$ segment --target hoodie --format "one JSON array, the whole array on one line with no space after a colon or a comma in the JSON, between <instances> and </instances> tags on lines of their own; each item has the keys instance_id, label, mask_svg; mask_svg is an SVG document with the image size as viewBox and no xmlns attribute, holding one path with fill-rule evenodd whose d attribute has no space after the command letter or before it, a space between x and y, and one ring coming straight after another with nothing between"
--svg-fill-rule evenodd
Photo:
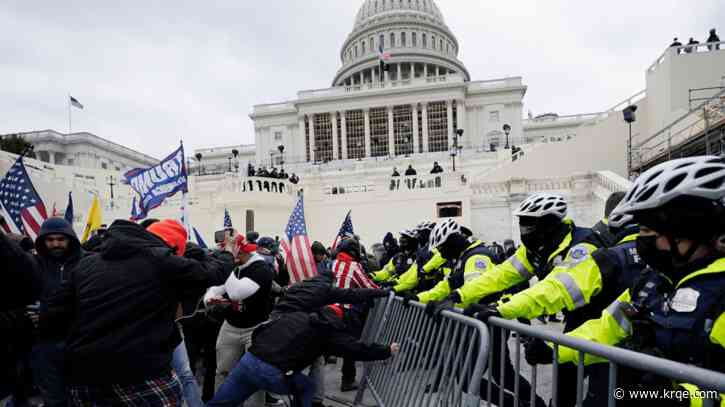
<instances>
[{"instance_id":1,"label":"hoodie","mask_svg":"<svg viewBox=\"0 0 725 407\"><path fill-rule=\"evenodd\" d=\"M200 261L177 256L164 241L133 222L118 220L111 225L101 251L82 258L62 288L49 298L47 309L40 314L40 330L48 335L69 330L66 339L67 376L68 383L80 385L120 385L137 383L161 377L169 372L172 353L180 340L174 320L178 303L184 294L196 291L200 297L206 288L223 283L228 276L224 262L209 256Z\"/></svg>"}]
</instances>

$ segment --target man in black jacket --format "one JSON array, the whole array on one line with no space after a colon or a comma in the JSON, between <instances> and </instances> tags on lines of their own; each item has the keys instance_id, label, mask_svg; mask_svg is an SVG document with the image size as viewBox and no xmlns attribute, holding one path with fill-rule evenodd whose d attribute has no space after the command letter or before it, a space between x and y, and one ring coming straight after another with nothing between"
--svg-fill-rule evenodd
<instances>
[{"instance_id":1,"label":"man in black jacket","mask_svg":"<svg viewBox=\"0 0 725 407\"><path fill-rule=\"evenodd\" d=\"M159 222L153 233L132 222L118 220L111 225L101 252L84 257L77 265L69 278L49 300L47 309L40 314L40 330L48 334L68 333L66 340L66 373L72 405L117 405L175 406L181 403L181 386L171 372L172 352L181 340L174 322L178 301L183 295L201 295L206 288L226 280L224 263L211 257L200 261L184 258L187 234L180 222L169 220Z\"/></svg>"},{"instance_id":2,"label":"man in black jacket","mask_svg":"<svg viewBox=\"0 0 725 407\"><path fill-rule=\"evenodd\" d=\"M364 344L348 333L343 318L343 309L338 306L328 306L313 312L300 311L276 314L272 319L256 329L253 338L253 345L234 369L207 407L234 407L245 401L249 396L260 389L264 389L280 394L292 394L295 399L294 407L310 407L315 386L310 379L301 372L318 357L325 354L347 357L366 361L386 359L399 351L399 345Z\"/></svg>"},{"instance_id":3,"label":"man in black jacket","mask_svg":"<svg viewBox=\"0 0 725 407\"><path fill-rule=\"evenodd\" d=\"M38 236L35 241L35 249L37 254L35 260L42 277L42 285L39 308L41 313L47 310L49 298L69 279L73 269L83 255L80 243L71 225L64 218L52 217L43 222ZM49 407L61 407L66 406L66 389L63 371L64 361L64 345L62 333L51 338L41 334L31 353L33 374L38 385L45 403Z\"/></svg>"},{"instance_id":4,"label":"man in black jacket","mask_svg":"<svg viewBox=\"0 0 725 407\"><path fill-rule=\"evenodd\" d=\"M40 273L33 260L31 255L21 248L17 242L0 231L0 262L3 266L0 273L3 283L0 289L0 337L5 338L0 344L0 402L12 393L17 397L23 381L19 376L17 368L21 357L29 351L30 339L32 328L25 314L25 306L34 302L39 298L42 282Z\"/></svg>"}]
</instances>

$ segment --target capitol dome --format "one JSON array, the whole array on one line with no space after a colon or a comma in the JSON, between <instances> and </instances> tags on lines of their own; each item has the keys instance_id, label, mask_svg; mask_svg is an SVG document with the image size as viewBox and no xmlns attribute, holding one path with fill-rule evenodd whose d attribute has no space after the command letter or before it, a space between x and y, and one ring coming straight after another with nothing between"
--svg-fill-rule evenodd
<instances>
[{"instance_id":1,"label":"capitol dome","mask_svg":"<svg viewBox=\"0 0 725 407\"><path fill-rule=\"evenodd\" d=\"M443 16L434 0L365 0L357 13L352 31L344 42L340 52L342 66L338 71L333 81L333 86L352 86L380 82L378 50L382 43L385 52L390 54L388 80L393 81L403 81L415 78L455 74L461 74L466 81L471 80L467 70L458 58L459 46L457 39L445 23Z\"/></svg>"}]
</instances>

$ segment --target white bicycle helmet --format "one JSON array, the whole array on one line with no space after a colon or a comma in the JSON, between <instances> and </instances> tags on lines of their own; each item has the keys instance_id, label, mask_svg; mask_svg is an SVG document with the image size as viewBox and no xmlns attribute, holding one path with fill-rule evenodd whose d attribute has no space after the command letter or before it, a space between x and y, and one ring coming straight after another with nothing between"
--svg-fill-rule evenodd
<instances>
[{"instance_id":1,"label":"white bicycle helmet","mask_svg":"<svg viewBox=\"0 0 725 407\"><path fill-rule=\"evenodd\" d=\"M608 227L619 228L625 225L633 220L633 215L629 214L619 213L614 213L609 215L608 222Z\"/></svg>"},{"instance_id":2,"label":"white bicycle helmet","mask_svg":"<svg viewBox=\"0 0 725 407\"><path fill-rule=\"evenodd\" d=\"M400 232L400 236L402 237L406 237L412 239L417 239L418 234L416 230L414 229L405 229Z\"/></svg>"},{"instance_id":3,"label":"white bicycle helmet","mask_svg":"<svg viewBox=\"0 0 725 407\"><path fill-rule=\"evenodd\" d=\"M462 230L460 225L456 221L452 219L449 219L437 224L431 233L429 241L430 241L430 249L436 248L440 246L447 241L450 236L457 233L461 233Z\"/></svg>"},{"instance_id":4,"label":"white bicycle helmet","mask_svg":"<svg viewBox=\"0 0 725 407\"><path fill-rule=\"evenodd\" d=\"M522 202L518 210L513 214L516 216L522 216L540 218L549 215L553 215L561 219L562 219L566 216L568 207L566 200L561 195L546 193L538 193L530 196Z\"/></svg>"},{"instance_id":5,"label":"white bicycle helmet","mask_svg":"<svg viewBox=\"0 0 725 407\"><path fill-rule=\"evenodd\" d=\"M699 156L672 160L658 165L646 171L636 179L633 185L619 204L612 213L612 215L625 214L632 214L640 211L659 208L674 199L681 196L692 196L714 201L721 201L725 195L725 159L714 156Z\"/></svg>"},{"instance_id":6,"label":"white bicycle helmet","mask_svg":"<svg viewBox=\"0 0 725 407\"><path fill-rule=\"evenodd\" d=\"M416 228L417 231L428 230L430 231L433 230L437 223L428 221L424 221L417 225Z\"/></svg>"}]
</instances>

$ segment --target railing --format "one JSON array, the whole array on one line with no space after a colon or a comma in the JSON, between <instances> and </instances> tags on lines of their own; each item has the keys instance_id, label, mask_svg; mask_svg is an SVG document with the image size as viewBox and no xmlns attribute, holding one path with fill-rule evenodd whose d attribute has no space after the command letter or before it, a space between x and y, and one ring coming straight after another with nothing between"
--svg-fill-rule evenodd
<instances>
[{"instance_id":1,"label":"railing","mask_svg":"<svg viewBox=\"0 0 725 407\"><path fill-rule=\"evenodd\" d=\"M374 342L386 344L397 342L401 347L400 353L389 361L366 363L360 389L356 396L354 406L360 406L366 391L371 393L379 407L417 406L478 406L480 384L485 369L489 340L485 325L479 321L446 311L439 321L435 321L425 315L423 305L415 303L410 307L404 306L400 298L391 298L379 300L371 311L363 332L362 340L368 343Z\"/></svg>"},{"instance_id":2,"label":"railing","mask_svg":"<svg viewBox=\"0 0 725 407\"><path fill-rule=\"evenodd\" d=\"M409 190L423 190L443 187L442 176L439 175L435 176L423 176L411 175L413 176L394 177L390 180L389 189L390 191Z\"/></svg>"},{"instance_id":3,"label":"railing","mask_svg":"<svg viewBox=\"0 0 725 407\"><path fill-rule=\"evenodd\" d=\"M692 140L696 136L722 123L725 118L725 89L704 102L694 109L675 120L669 125L641 142L632 149L633 161L637 161L636 167L640 167L657 158L665 155L669 158L673 149Z\"/></svg>"},{"instance_id":4,"label":"railing","mask_svg":"<svg viewBox=\"0 0 725 407\"><path fill-rule=\"evenodd\" d=\"M571 115L559 116L548 118L542 118L524 119L523 122L524 126L529 126L537 124L556 124L567 125L573 123L584 121L592 121L604 117L608 114L605 112L597 112L599 113L594 113Z\"/></svg>"},{"instance_id":5,"label":"railing","mask_svg":"<svg viewBox=\"0 0 725 407\"><path fill-rule=\"evenodd\" d=\"M241 192L260 192L285 194L295 194L297 189L290 181L284 179L280 179L260 177L246 177L241 180L240 189Z\"/></svg>"},{"instance_id":6,"label":"railing","mask_svg":"<svg viewBox=\"0 0 725 407\"><path fill-rule=\"evenodd\" d=\"M594 178L595 182L602 186L605 189L610 192L627 191L631 187L632 183L623 177L622 177L617 174L610 171L600 171L595 174Z\"/></svg>"},{"instance_id":7,"label":"railing","mask_svg":"<svg viewBox=\"0 0 725 407\"><path fill-rule=\"evenodd\" d=\"M698 44L688 45L687 44L676 47L668 47L650 66L647 71L648 73L655 72L658 68L665 60L668 53L672 54L673 56L686 55L716 51L721 49L725 49L725 40L720 42L702 43Z\"/></svg>"},{"instance_id":8,"label":"railing","mask_svg":"<svg viewBox=\"0 0 725 407\"><path fill-rule=\"evenodd\" d=\"M458 74L451 74L447 75L439 75L424 77L370 82L339 87L335 87L322 89L306 90L298 92L298 98L303 99L338 96L354 92L374 90L406 86L419 86L434 83L464 83L463 75Z\"/></svg>"}]
</instances>

